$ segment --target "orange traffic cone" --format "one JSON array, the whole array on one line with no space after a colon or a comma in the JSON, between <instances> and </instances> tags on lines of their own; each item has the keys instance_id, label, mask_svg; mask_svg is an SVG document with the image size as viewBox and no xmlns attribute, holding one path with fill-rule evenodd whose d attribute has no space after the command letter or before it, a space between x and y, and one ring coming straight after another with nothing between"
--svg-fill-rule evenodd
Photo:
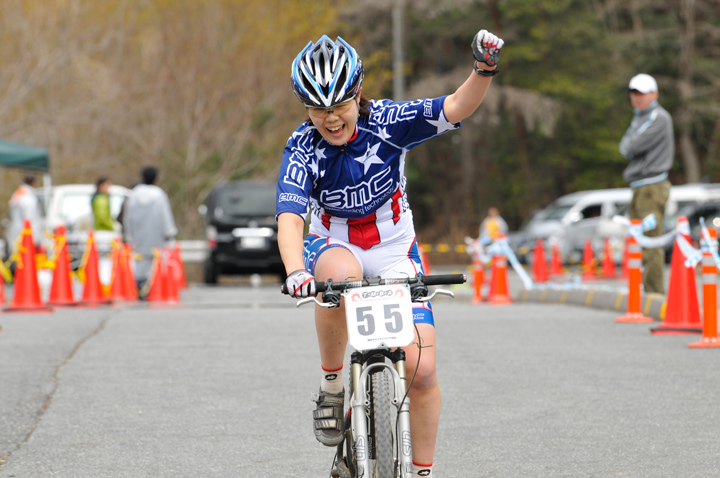
<instances>
[{"instance_id":1,"label":"orange traffic cone","mask_svg":"<svg viewBox=\"0 0 720 478\"><path fill-rule=\"evenodd\" d=\"M166 256L167 269L168 295L170 302L179 302L180 298L179 292L180 290L180 286L181 276L178 262L173 258L174 253L170 248L166 248L165 254Z\"/></svg>"},{"instance_id":2,"label":"orange traffic cone","mask_svg":"<svg viewBox=\"0 0 720 478\"><path fill-rule=\"evenodd\" d=\"M627 239L628 249L628 289L627 312L624 316L616 318L615 321L619 323L643 323L652 322L654 318L644 316L641 311L642 260L642 249L635 238L629 234ZM632 220L633 225L638 226L641 224L641 220Z\"/></svg>"},{"instance_id":3,"label":"orange traffic cone","mask_svg":"<svg viewBox=\"0 0 720 478\"><path fill-rule=\"evenodd\" d=\"M165 287L165 282L162 277L163 271L161 256L159 249L155 249L153 253L154 254L153 263L151 269L150 279L146 285L148 292L145 300L149 302L163 302L167 300L167 291Z\"/></svg>"},{"instance_id":4,"label":"orange traffic cone","mask_svg":"<svg viewBox=\"0 0 720 478\"><path fill-rule=\"evenodd\" d=\"M123 274L121 270L121 256L120 251L121 247L118 240L115 238L112 242L111 260L112 264L112 273L110 283L110 298L114 300L124 300L125 298L123 292Z\"/></svg>"},{"instance_id":5,"label":"orange traffic cone","mask_svg":"<svg viewBox=\"0 0 720 478\"><path fill-rule=\"evenodd\" d=\"M137 284L132 266L132 248L130 244L124 244L122 259L123 260L124 268L126 272L124 279L125 283L124 285L125 295L133 300L137 300L139 296Z\"/></svg>"},{"instance_id":6,"label":"orange traffic cone","mask_svg":"<svg viewBox=\"0 0 720 478\"><path fill-rule=\"evenodd\" d=\"M622 278L627 278L628 276L628 240L626 240L624 248L623 257L623 262L621 268L621 274Z\"/></svg>"},{"instance_id":7,"label":"orange traffic cone","mask_svg":"<svg viewBox=\"0 0 720 478\"><path fill-rule=\"evenodd\" d=\"M478 304L482 302L482 290L485 278L484 267L480 254L480 247L479 240L475 239L473 242L472 265L473 263L473 286L474 294L471 303Z\"/></svg>"},{"instance_id":8,"label":"orange traffic cone","mask_svg":"<svg viewBox=\"0 0 720 478\"><path fill-rule=\"evenodd\" d=\"M720 341L718 335L717 312L717 275L718 271L711 252L718 250L717 230L713 228L708 229L710 237L709 242L702 238L701 242L703 255L702 262L703 288L703 320L702 337L700 341L687 344L691 348L713 348L720 347Z\"/></svg>"},{"instance_id":9,"label":"orange traffic cone","mask_svg":"<svg viewBox=\"0 0 720 478\"><path fill-rule=\"evenodd\" d=\"M88 238L86 244L84 269L85 281L82 297L81 304L87 307L97 307L111 304L112 300L106 296L103 290L99 275L99 256L94 238L94 233L91 229L88 233Z\"/></svg>"},{"instance_id":10,"label":"orange traffic cone","mask_svg":"<svg viewBox=\"0 0 720 478\"><path fill-rule=\"evenodd\" d=\"M183 261L182 262L181 251L179 241L175 241L175 246L173 251L173 256L177 264L179 276L178 286L182 289L187 289L187 283L185 269Z\"/></svg>"},{"instance_id":11,"label":"orange traffic cone","mask_svg":"<svg viewBox=\"0 0 720 478\"><path fill-rule=\"evenodd\" d=\"M597 264L592 247L591 239L586 240L583 255L583 270L582 279L596 279L597 277L596 268Z\"/></svg>"},{"instance_id":12,"label":"orange traffic cone","mask_svg":"<svg viewBox=\"0 0 720 478\"><path fill-rule=\"evenodd\" d=\"M700 318L695 271L695 267L684 267L685 258L676 241L673 248L669 283L668 287L665 319L659 326L650 330L654 334L668 334L672 335L702 333L702 323ZM677 233L690 243L690 231L687 217L682 216L678 218Z\"/></svg>"},{"instance_id":13,"label":"orange traffic cone","mask_svg":"<svg viewBox=\"0 0 720 478\"><path fill-rule=\"evenodd\" d=\"M69 255L67 244L65 226L60 225L55 229L55 248L54 269L48 304L55 306L77 306L72 289L72 278Z\"/></svg>"},{"instance_id":14,"label":"orange traffic cone","mask_svg":"<svg viewBox=\"0 0 720 478\"><path fill-rule=\"evenodd\" d=\"M138 300L137 287L131 276L129 265L128 249L118 240L113 240L112 263L113 270L110 289L110 293L111 299L125 301L134 301Z\"/></svg>"},{"instance_id":15,"label":"orange traffic cone","mask_svg":"<svg viewBox=\"0 0 720 478\"><path fill-rule=\"evenodd\" d=\"M552 276L563 276L562 263L559 248L559 244L552 244L552 252L550 274Z\"/></svg>"},{"instance_id":16,"label":"orange traffic cone","mask_svg":"<svg viewBox=\"0 0 720 478\"><path fill-rule=\"evenodd\" d=\"M509 293L509 289L507 271L507 260L505 256L501 254L495 254L492 261L491 280L488 299L488 303L493 304L508 304L512 302Z\"/></svg>"},{"instance_id":17,"label":"orange traffic cone","mask_svg":"<svg viewBox=\"0 0 720 478\"><path fill-rule=\"evenodd\" d=\"M614 278L616 274L616 269L614 261L612 256L613 254L612 248L610 244L609 238L604 238L604 255L602 263L602 275L607 278Z\"/></svg>"},{"instance_id":18,"label":"orange traffic cone","mask_svg":"<svg viewBox=\"0 0 720 478\"><path fill-rule=\"evenodd\" d=\"M128 301L135 301L139 300L139 296L135 279L130 265L131 261L131 248L127 245L122 245L120 252L120 266L121 270L122 292L124 298Z\"/></svg>"},{"instance_id":19,"label":"orange traffic cone","mask_svg":"<svg viewBox=\"0 0 720 478\"><path fill-rule=\"evenodd\" d=\"M549 278L544 246L542 238L538 238L536 241L536 246L534 250L532 269L534 273L536 282L547 282Z\"/></svg>"},{"instance_id":20,"label":"orange traffic cone","mask_svg":"<svg viewBox=\"0 0 720 478\"><path fill-rule=\"evenodd\" d=\"M147 302L176 302L172 288L170 272L168 265L163 253L159 248L154 251L154 259L148 294L146 298Z\"/></svg>"},{"instance_id":21,"label":"orange traffic cone","mask_svg":"<svg viewBox=\"0 0 720 478\"><path fill-rule=\"evenodd\" d=\"M19 255L16 263L14 295L12 305L3 310L13 312L42 313L52 312L52 307L42 304L35 260L35 250L30 221L26 219L24 222L19 249Z\"/></svg>"}]
</instances>

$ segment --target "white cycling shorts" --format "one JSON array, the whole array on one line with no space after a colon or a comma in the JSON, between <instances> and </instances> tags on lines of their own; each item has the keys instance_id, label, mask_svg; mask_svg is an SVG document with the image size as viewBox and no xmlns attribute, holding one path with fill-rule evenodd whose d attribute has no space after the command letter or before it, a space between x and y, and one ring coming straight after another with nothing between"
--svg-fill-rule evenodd
<instances>
[{"instance_id":1,"label":"white cycling shorts","mask_svg":"<svg viewBox=\"0 0 720 478\"><path fill-rule=\"evenodd\" d=\"M390 242L384 242L367 249L362 248L332 237L323 237L313 234L309 234L305 237L304 246L304 262L306 270L313 274L318 259L326 251L335 247L340 247L350 251L362 267L364 276L369 277L395 278L414 277L419 273L424 273L418 249L417 239L414 235ZM427 323L434 326L432 310L430 303L419 303L413 302L413 313L415 323ZM355 280L360 278L351 278Z\"/></svg>"}]
</instances>

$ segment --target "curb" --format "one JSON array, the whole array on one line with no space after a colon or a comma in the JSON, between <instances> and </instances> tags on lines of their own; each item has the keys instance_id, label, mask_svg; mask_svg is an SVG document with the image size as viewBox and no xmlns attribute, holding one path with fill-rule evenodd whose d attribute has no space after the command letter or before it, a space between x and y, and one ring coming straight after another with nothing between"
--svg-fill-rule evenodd
<instances>
[{"instance_id":1,"label":"curb","mask_svg":"<svg viewBox=\"0 0 720 478\"><path fill-rule=\"evenodd\" d=\"M587 289L525 289L514 297L515 301L522 302L558 303L585 306L622 312L627 311L627 292L617 292ZM642 314L661 321L665 319L666 306L666 295L651 293L651 294L641 294Z\"/></svg>"}]
</instances>

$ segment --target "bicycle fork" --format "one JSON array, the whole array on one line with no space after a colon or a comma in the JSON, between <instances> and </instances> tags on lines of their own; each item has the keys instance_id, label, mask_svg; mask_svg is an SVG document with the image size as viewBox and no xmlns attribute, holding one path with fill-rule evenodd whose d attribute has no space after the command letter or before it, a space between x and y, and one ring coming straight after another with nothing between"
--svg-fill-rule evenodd
<instances>
[{"instance_id":1,"label":"bicycle fork","mask_svg":"<svg viewBox=\"0 0 720 478\"><path fill-rule=\"evenodd\" d=\"M368 415L367 411L370 406L368 390L366 386L369 381L370 374L385 369L391 373L394 393L391 403L397 410L397 424L394 440L396 445L398 464L401 478L412 478L412 453L410 429L409 404L409 398L405 397L406 387L405 354L401 348L394 351L383 350L379 353L393 360L394 368L383 360L379 361L372 360L369 355L358 352L354 352L351 357L352 385L353 393L350 400L352 411L352 432L355 442L353 447L355 452L357 478L368 478L370 467L370 447L368 428Z\"/></svg>"}]
</instances>

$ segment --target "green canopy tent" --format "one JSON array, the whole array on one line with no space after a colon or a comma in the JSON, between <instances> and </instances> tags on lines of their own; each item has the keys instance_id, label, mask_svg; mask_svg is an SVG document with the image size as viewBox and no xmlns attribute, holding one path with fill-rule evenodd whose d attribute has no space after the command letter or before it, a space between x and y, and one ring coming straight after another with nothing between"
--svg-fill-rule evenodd
<instances>
[{"instance_id":1,"label":"green canopy tent","mask_svg":"<svg viewBox=\"0 0 720 478\"><path fill-rule=\"evenodd\" d=\"M48 151L44 148L20 144L0 139L0 167L6 167L41 172L43 173L43 188L45 191L44 197L49 199L49 192L51 185L51 177L49 173L49 158Z\"/></svg>"},{"instance_id":2,"label":"green canopy tent","mask_svg":"<svg viewBox=\"0 0 720 478\"><path fill-rule=\"evenodd\" d=\"M10 142L4 140L0 140L0 167L7 167L24 169L45 172L49 171L49 162L48 153L46 149L38 147L24 145Z\"/></svg>"}]
</instances>

